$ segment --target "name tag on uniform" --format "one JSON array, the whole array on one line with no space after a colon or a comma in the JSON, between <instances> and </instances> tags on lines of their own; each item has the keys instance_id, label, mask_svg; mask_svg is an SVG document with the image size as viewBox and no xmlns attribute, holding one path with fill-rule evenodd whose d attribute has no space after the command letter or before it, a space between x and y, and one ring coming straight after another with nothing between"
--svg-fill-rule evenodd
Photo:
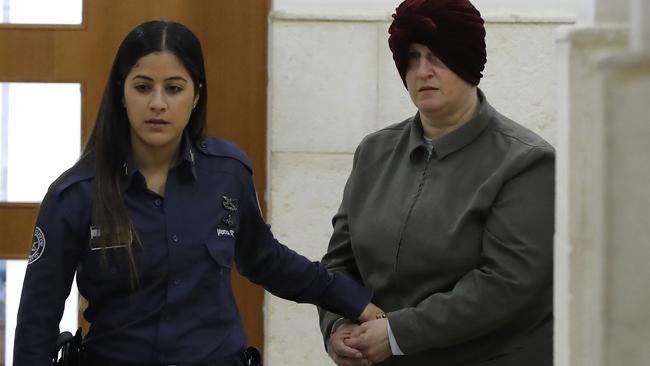
<instances>
[{"instance_id":1,"label":"name tag on uniform","mask_svg":"<svg viewBox=\"0 0 650 366\"><path fill-rule=\"evenodd\" d=\"M102 245L101 240L101 228L98 226L90 226L90 231L89 246L92 251L108 249L117 248L123 248L127 246L123 244L121 245Z\"/></svg>"}]
</instances>

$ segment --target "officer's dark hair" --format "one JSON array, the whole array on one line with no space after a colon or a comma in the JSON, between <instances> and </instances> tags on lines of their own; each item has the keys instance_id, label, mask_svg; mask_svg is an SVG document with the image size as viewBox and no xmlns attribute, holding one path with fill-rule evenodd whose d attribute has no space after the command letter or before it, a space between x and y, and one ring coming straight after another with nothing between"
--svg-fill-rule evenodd
<instances>
[{"instance_id":1,"label":"officer's dark hair","mask_svg":"<svg viewBox=\"0 0 650 366\"><path fill-rule=\"evenodd\" d=\"M194 91L199 97L185 130L192 141L197 141L205 137L206 119L207 85L202 51L200 42L190 29L180 23L158 20L142 23L130 32L121 43L114 60L91 135L83 150L79 163L94 163L95 173L93 188L93 225L98 225L101 229L102 245L126 245L132 276L137 282L137 275L133 255L133 244L137 239L137 234L129 217L121 194L120 179L125 170L124 163L131 149L130 142L130 126L125 108L123 104L125 78L139 59L152 53L166 51L176 55L190 75L194 85Z\"/></svg>"}]
</instances>

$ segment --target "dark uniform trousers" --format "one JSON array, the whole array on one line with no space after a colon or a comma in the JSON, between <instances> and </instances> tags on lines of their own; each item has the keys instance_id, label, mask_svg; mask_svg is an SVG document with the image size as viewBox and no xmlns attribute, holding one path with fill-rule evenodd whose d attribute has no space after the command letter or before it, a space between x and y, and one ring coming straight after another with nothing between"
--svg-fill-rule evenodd
<instances>
[{"instance_id":1,"label":"dark uniform trousers","mask_svg":"<svg viewBox=\"0 0 650 366\"><path fill-rule=\"evenodd\" d=\"M261 356L258 350L252 346L238 354L238 355L212 361L207 363L197 364L174 364L166 365L158 364L146 365L126 364L105 359L95 354L86 352L83 357L84 359L81 366L262 366Z\"/></svg>"}]
</instances>

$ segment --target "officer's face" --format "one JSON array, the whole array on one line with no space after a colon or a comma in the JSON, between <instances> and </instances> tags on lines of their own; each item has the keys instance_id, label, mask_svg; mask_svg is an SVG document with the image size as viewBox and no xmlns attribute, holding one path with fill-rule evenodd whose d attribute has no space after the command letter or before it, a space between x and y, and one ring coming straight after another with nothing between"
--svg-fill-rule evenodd
<instances>
[{"instance_id":1,"label":"officer's face","mask_svg":"<svg viewBox=\"0 0 650 366\"><path fill-rule=\"evenodd\" d=\"M179 145L184 128L188 124L190 115L199 97L194 93L194 84L188 72L176 56L168 52L155 52L147 55L139 59L125 78L123 103L131 126L131 142L135 153L161 148L175 150Z\"/></svg>"}]
</instances>

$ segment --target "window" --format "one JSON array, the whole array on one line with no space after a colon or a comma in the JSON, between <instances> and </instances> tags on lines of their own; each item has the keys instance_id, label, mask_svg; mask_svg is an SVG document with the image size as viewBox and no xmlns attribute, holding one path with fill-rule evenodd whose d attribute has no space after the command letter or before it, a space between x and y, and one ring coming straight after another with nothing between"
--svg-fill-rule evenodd
<instances>
[{"instance_id":1,"label":"window","mask_svg":"<svg viewBox=\"0 0 650 366\"><path fill-rule=\"evenodd\" d=\"M0 83L0 202L40 202L47 190L49 184L76 161L80 153L81 135L81 91L80 84L70 83L61 84L51 83Z\"/></svg>"},{"instance_id":2,"label":"window","mask_svg":"<svg viewBox=\"0 0 650 366\"><path fill-rule=\"evenodd\" d=\"M81 137L81 84L71 83L0 83L0 202L40 202L51 182L76 161L80 153ZM12 364L14 331L27 260L0 260L0 366ZM61 329L73 332L77 327L78 294L75 283L66 304L66 309L61 324Z\"/></svg>"},{"instance_id":3,"label":"window","mask_svg":"<svg viewBox=\"0 0 650 366\"><path fill-rule=\"evenodd\" d=\"M82 24L82 11L83 5L81 0L0 0L2 6L0 9L0 23L25 24Z\"/></svg>"}]
</instances>

